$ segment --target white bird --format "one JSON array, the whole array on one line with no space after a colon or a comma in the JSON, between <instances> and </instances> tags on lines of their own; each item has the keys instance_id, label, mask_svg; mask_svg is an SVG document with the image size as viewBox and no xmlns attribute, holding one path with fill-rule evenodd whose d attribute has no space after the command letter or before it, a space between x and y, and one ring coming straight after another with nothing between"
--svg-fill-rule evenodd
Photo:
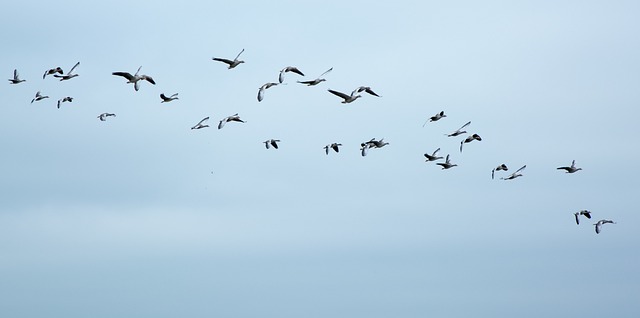
<instances>
[{"instance_id":1,"label":"white bird","mask_svg":"<svg viewBox=\"0 0 640 318\"><path fill-rule=\"evenodd\" d=\"M14 69L13 75L13 79L8 79L10 82L10 84L18 84L22 82L27 81L19 78L19 74L17 70L18 69Z\"/></svg>"},{"instance_id":2,"label":"white bird","mask_svg":"<svg viewBox=\"0 0 640 318\"><path fill-rule=\"evenodd\" d=\"M333 68L331 68L329 69L317 77L317 78L313 80L303 81L298 81L298 83L304 84L308 86L314 86L324 81L326 81L326 79L320 77L332 71Z\"/></svg>"},{"instance_id":3,"label":"white bird","mask_svg":"<svg viewBox=\"0 0 640 318\"><path fill-rule=\"evenodd\" d=\"M35 96L32 100L31 103L33 103L35 101L39 101L43 99L49 98L49 96L45 96L41 95L41 93L42 92L38 91Z\"/></svg>"},{"instance_id":4,"label":"white bird","mask_svg":"<svg viewBox=\"0 0 640 318\"><path fill-rule=\"evenodd\" d=\"M59 110L61 103L66 102L71 102L73 101L73 97L71 97L67 96L67 97L62 98L57 101L57 107Z\"/></svg>"},{"instance_id":5,"label":"white bird","mask_svg":"<svg viewBox=\"0 0 640 318\"><path fill-rule=\"evenodd\" d=\"M471 121L468 122L455 131L449 134L445 134L449 137L452 137L457 136L461 134L467 133L466 131L462 131L462 129L463 129L469 125L470 125Z\"/></svg>"},{"instance_id":6,"label":"white bird","mask_svg":"<svg viewBox=\"0 0 640 318\"><path fill-rule=\"evenodd\" d=\"M526 165L523 166L510 175L506 177L500 178L503 180L511 180L522 176L522 174L518 172L520 172L526 168Z\"/></svg>"},{"instance_id":7,"label":"white bird","mask_svg":"<svg viewBox=\"0 0 640 318\"><path fill-rule=\"evenodd\" d=\"M259 88L257 98L260 103L263 99L264 97L265 90L277 85L279 85L279 83L269 82L264 84Z\"/></svg>"},{"instance_id":8,"label":"white bird","mask_svg":"<svg viewBox=\"0 0 640 318\"><path fill-rule=\"evenodd\" d=\"M430 117L430 119L423 124L423 128L425 126L427 122L434 122L439 120L445 117L447 117L444 112L445 111L442 111Z\"/></svg>"},{"instance_id":9,"label":"white bird","mask_svg":"<svg viewBox=\"0 0 640 318\"><path fill-rule=\"evenodd\" d=\"M460 146L460 152L462 152L463 144L471 142L475 140L481 141L482 139L478 134L474 134L472 135L467 137L463 140L461 141Z\"/></svg>"},{"instance_id":10,"label":"white bird","mask_svg":"<svg viewBox=\"0 0 640 318\"><path fill-rule=\"evenodd\" d=\"M281 141L279 140L270 139L263 142L265 145L266 149L269 149L270 147L271 146L276 149L278 149L278 145L277 143Z\"/></svg>"},{"instance_id":11,"label":"white bird","mask_svg":"<svg viewBox=\"0 0 640 318\"><path fill-rule=\"evenodd\" d=\"M445 162L443 163L436 163L436 165L438 165L442 166L442 170L447 169L457 166L457 164L454 164L450 163L450 156L449 153L446 157Z\"/></svg>"},{"instance_id":12,"label":"white bird","mask_svg":"<svg viewBox=\"0 0 640 318\"><path fill-rule=\"evenodd\" d=\"M209 127L208 125L204 124L203 123L210 119L208 118L210 117L206 117L204 118L191 128L192 130L195 129L200 129L204 128Z\"/></svg>"},{"instance_id":13,"label":"white bird","mask_svg":"<svg viewBox=\"0 0 640 318\"><path fill-rule=\"evenodd\" d=\"M424 155L426 159L427 163L429 161L435 161L441 159L443 159L443 157L435 155L440 151L440 148L438 148L431 154L425 153Z\"/></svg>"},{"instance_id":14,"label":"white bird","mask_svg":"<svg viewBox=\"0 0 640 318\"><path fill-rule=\"evenodd\" d=\"M283 83L284 78L284 74L288 72L292 72L302 76L304 76L304 75L298 68L291 66L289 66L282 69L279 74L279 83Z\"/></svg>"},{"instance_id":15,"label":"white bird","mask_svg":"<svg viewBox=\"0 0 640 318\"><path fill-rule=\"evenodd\" d=\"M64 74L63 70L59 67L55 67L57 68L53 68L46 71L45 72L43 75L43 79L46 79L44 78L48 75L56 74L54 73Z\"/></svg>"},{"instance_id":16,"label":"white bird","mask_svg":"<svg viewBox=\"0 0 640 318\"><path fill-rule=\"evenodd\" d=\"M104 113L100 114L97 118L101 121L106 121L106 118L109 117L113 117L111 116L115 117L116 115L112 113Z\"/></svg>"},{"instance_id":17,"label":"white bird","mask_svg":"<svg viewBox=\"0 0 640 318\"><path fill-rule=\"evenodd\" d=\"M242 63L245 63L245 61L239 60L238 59L240 55L244 52L244 49L243 48L234 59L234 60L225 59L223 58L219 58L213 57L212 60L222 62L228 65L228 69L232 69Z\"/></svg>"},{"instance_id":18,"label":"white bird","mask_svg":"<svg viewBox=\"0 0 640 318\"><path fill-rule=\"evenodd\" d=\"M338 143L333 143L326 145L324 148L327 155L329 154L329 149L333 149L337 154L339 151L339 146L342 146L342 144Z\"/></svg>"},{"instance_id":19,"label":"white bird","mask_svg":"<svg viewBox=\"0 0 640 318\"><path fill-rule=\"evenodd\" d=\"M72 68L72 69L67 72L67 74L60 75L56 74L53 74L54 77L59 78L60 78L60 81L68 80L75 77L76 77L80 75L76 74L73 73L75 69L79 66L80 62L77 62Z\"/></svg>"},{"instance_id":20,"label":"white bird","mask_svg":"<svg viewBox=\"0 0 640 318\"><path fill-rule=\"evenodd\" d=\"M580 170L582 170L582 168L576 168L575 165L575 160L573 160L571 166L567 167L558 167L557 170L565 170L567 174L568 173L574 173Z\"/></svg>"},{"instance_id":21,"label":"white bird","mask_svg":"<svg viewBox=\"0 0 640 318\"><path fill-rule=\"evenodd\" d=\"M599 234L601 230L601 225L609 223L614 224L616 223L610 220L609 220L604 219L600 220L596 223L592 225L595 225L595 230L597 234Z\"/></svg>"},{"instance_id":22,"label":"white bird","mask_svg":"<svg viewBox=\"0 0 640 318\"><path fill-rule=\"evenodd\" d=\"M140 66L135 74L133 75L127 72L113 72L112 75L118 76L122 76L128 80L127 83L133 83L135 91L139 91L139 81L141 80L145 80L154 85L156 84L152 77L145 75L138 75L139 72L141 68L141 66Z\"/></svg>"},{"instance_id":23,"label":"white bird","mask_svg":"<svg viewBox=\"0 0 640 318\"><path fill-rule=\"evenodd\" d=\"M174 100L178 100L180 98L176 97L178 96L178 93L172 94L172 95L168 97L162 93L160 95L161 100L162 99L161 103L170 102Z\"/></svg>"},{"instance_id":24,"label":"white bird","mask_svg":"<svg viewBox=\"0 0 640 318\"><path fill-rule=\"evenodd\" d=\"M328 90L329 92L333 94L342 98L344 98L343 99L342 103L345 104L350 103L361 97L361 95L348 95L344 93L329 89Z\"/></svg>"},{"instance_id":25,"label":"white bird","mask_svg":"<svg viewBox=\"0 0 640 318\"><path fill-rule=\"evenodd\" d=\"M218 129L220 129L224 127L225 123L233 121L238 122L244 123L246 122L242 120L238 114L237 112L236 114L226 117L219 121Z\"/></svg>"},{"instance_id":26,"label":"white bird","mask_svg":"<svg viewBox=\"0 0 640 318\"><path fill-rule=\"evenodd\" d=\"M579 224L579 215L584 215L586 218L591 219L591 212L587 210L582 210L574 213L576 224L580 225Z\"/></svg>"},{"instance_id":27,"label":"white bird","mask_svg":"<svg viewBox=\"0 0 640 318\"><path fill-rule=\"evenodd\" d=\"M507 168L506 164L502 164L497 167L493 169L492 170L492 175L491 173L492 179L494 179L495 171L508 171L508 166Z\"/></svg>"},{"instance_id":28,"label":"white bird","mask_svg":"<svg viewBox=\"0 0 640 318\"><path fill-rule=\"evenodd\" d=\"M356 93L360 93L365 92L371 95L378 97L381 97L373 91L370 87L366 86L361 86L352 91L351 95L355 95Z\"/></svg>"}]
</instances>

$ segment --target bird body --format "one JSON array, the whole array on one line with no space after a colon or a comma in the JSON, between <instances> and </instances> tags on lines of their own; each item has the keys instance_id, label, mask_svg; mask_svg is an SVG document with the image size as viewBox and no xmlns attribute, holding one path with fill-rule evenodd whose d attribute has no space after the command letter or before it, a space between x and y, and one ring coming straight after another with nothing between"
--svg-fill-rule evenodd
<instances>
[{"instance_id":1,"label":"bird body","mask_svg":"<svg viewBox=\"0 0 640 318\"><path fill-rule=\"evenodd\" d=\"M270 82L263 84L259 89L257 97L257 98L260 103L264 98L264 94L266 89L270 89L269 88L280 84L278 83L273 82Z\"/></svg>"},{"instance_id":2,"label":"bird body","mask_svg":"<svg viewBox=\"0 0 640 318\"><path fill-rule=\"evenodd\" d=\"M446 157L445 162L443 163L436 163L436 165L440 165L444 171L444 169L449 169L453 167L457 166L457 164L452 164L450 161L450 156L449 153Z\"/></svg>"},{"instance_id":3,"label":"bird body","mask_svg":"<svg viewBox=\"0 0 640 318\"><path fill-rule=\"evenodd\" d=\"M170 102L174 100L178 100L180 98L176 97L178 96L178 93L173 94L168 97L165 94L161 93L160 96L161 100L162 99L161 103Z\"/></svg>"},{"instance_id":4,"label":"bird body","mask_svg":"<svg viewBox=\"0 0 640 318\"><path fill-rule=\"evenodd\" d=\"M112 113L104 113L100 114L97 118L101 121L106 121L106 118L111 117L115 117L116 115Z\"/></svg>"}]
</instances>

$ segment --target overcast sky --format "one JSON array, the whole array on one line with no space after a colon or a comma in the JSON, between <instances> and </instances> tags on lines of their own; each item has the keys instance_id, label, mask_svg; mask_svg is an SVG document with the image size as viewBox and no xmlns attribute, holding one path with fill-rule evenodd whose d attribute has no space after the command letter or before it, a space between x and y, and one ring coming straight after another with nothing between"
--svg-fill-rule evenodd
<instances>
[{"instance_id":1,"label":"overcast sky","mask_svg":"<svg viewBox=\"0 0 640 318\"><path fill-rule=\"evenodd\" d=\"M0 71L8 80L16 67L26 83L0 85L1 180L0 193L0 310L7 317L557 317L639 317L640 311L638 176L637 120L640 97L639 3L632 1L310 1L157 2L153 1L16 1L4 3ZM358 86L367 85L382 97L367 95L345 106L327 88L349 93ZM268 89L262 102L255 99L260 85L275 81L284 66L297 66L306 76L286 73L285 84ZM140 66L158 85L143 82L137 93L116 71L135 73ZM78 77L61 82L50 76L42 80L43 71L59 66L68 71L79 60ZM459 166L446 171L423 158L437 148ZM466 130L483 138L458 148L464 136L444 136L471 120ZM360 156L360 142L383 138L389 145ZM242 50L245 63L231 70L211 57L233 58ZM309 88L295 81L313 79L333 66L324 83ZM237 112L245 122L216 127L219 120ZM587 208L594 217L576 226L573 213ZM573 161L584 170L570 175L556 169ZM508 181L498 179L527 164L522 177ZM339 153L325 154L323 146L335 142L344 144ZM592 224L601 219L615 220L596 235ZM490 170L503 162L510 168L492 180ZM179 93L179 100L161 104L159 94ZM280 139L280 149L265 149L263 140ZM422 126L429 117L444 110L448 117ZM189 129L207 115L211 128ZM30 104L37 90L51 98ZM104 111L118 115L101 122L96 117ZM56 101L67 95L75 99L56 108Z\"/></svg>"}]
</instances>

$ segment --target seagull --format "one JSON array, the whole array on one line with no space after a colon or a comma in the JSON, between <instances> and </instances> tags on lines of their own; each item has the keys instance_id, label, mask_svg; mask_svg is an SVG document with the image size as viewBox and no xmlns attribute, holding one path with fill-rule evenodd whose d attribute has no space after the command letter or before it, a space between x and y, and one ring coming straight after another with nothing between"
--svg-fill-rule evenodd
<instances>
[{"instance_id":1,"label":"seagull","mask_svg":"<svg viewBox=\"0 0 640 318\"><path fill-rule=\"evenodd\" d=\"M582 170L582 168L576 168L575 165L575 160L573 160L571 166L569 167L558 167L557 170L565 170L567 174L568 173L574 173L580 170Z\"/></svg>"},{"instance_id":2,"label":"seagull","mask_svg":"<svg viewBox=\"0 0 640 318\"><path fill-rule=\"evenodd\" d=\"M66 75L62 74L64 75L53 74L54 77L59 78L60 78L60 81L68 80L75 77L79 76L80 75L76 74L73 73L75 69L79 66L80 62L77 62L72 68L72 69L68 71Z\"/></svg>"},{"instance_id":3,"label":"seagull","mask_svg":"<svg viewBox=\"0 0 640 318\"><path fill-rule=\"evenodd\" d=\"M503 180L511 180L519 177L523 175L518 172L520 172L526 168L526 165L524 165L513 173L505 178L500 178Z\"/></svg>"},{"instance_id":4,"label":"seagull","mask_svg":"<svg viewBox=\"0 0 640 318\"><path fill-rule=\"evenodd\" d=\"M292 72L302 76L304 76L304 75L298 68L290 66L284 68L280 71L279 78L279 83L283 83L284 78L284 74L287 72Z\"/></svg>"},{"instance_id":5,"label":"seagull","mask_svg":"<svg viewBox=\"0 0 640 318\"><path fill-rule=\"evenodd\" d=\"M587 210L582 210L578 212L576 212L574 213L576 224L580 225L579 224L579 215L584 215L586 218L591 219L591 212Z\"/></svg>"},{"instance_id":6,"label":"seagull","mask_svg":"<svg viewBox=\"0 0 640 318\"><path fill-rule=\"evenodd\" d=\"M423 128L425 126L427 122L434 122L439 120L445 117L447 117L444 112L445 111L442 111L438 113L431 117L430 118L430 119L423 124Z\"/></svg>"},{"instance_id":7,"label":"seagull","mask_svg":"<svg viewBox=\"0 0 640 318\"><path fill-rule=\"evenodd\" d=\"M54 73L64 74L63 70L59 67L55 67L57 68L53 68L46 71L45 72L43 75L43 79L46 79L44 78L48 75L56 74Z\"/></svg>"},{"instance_id":8,"label":"seagull","mask_svg":"<svg viewBox=\"0 0 640 318\"><path fill-rule=\"evenodd\" d=\"M200 129L204 128L209 127L208 125L204 124L203 123L208 120L209 120L209 117L206 117L204 118L191 128L192 130L195 129Z\"/></svg>"},{"instance_id":9,"label":"seagull","mask_svg":"<svg viewBox=\"0 0 640 318\"><path fill-rule=\"evenodd\" d=\"M8 79L10 82L10 84L18 84L22 82L26 81L19 78L19 74L17 70L18 69L14 69L13 75L13 79Z\"/></svg>"},{"instance_id":10,"label":"seagull","mask_svg":"<svg viewBox=\"0 0 640 318\"><path fill-rule=\"evenodd\" d=\"M308 86L314 86L324 81L327 81L323 78L320 78L324 75L332 71L333 68L331 68L329 69L317 77L316 79L307 81L298 81L298 83L304 84Z\"/></svg>"},{"instance_id":11,"label":"seagull","mask_svg":"<svg viewBox=\"0 0 640 318\"><path fill-rule=\"evenodd\" d=\"M445 134L449 137L453 137L457 136L461 134L467 133L466 131L462 131L462 129L463 129L469 125L470 125L471 121L468 122L455 131L449 134Z\"/></svg>"},{"instance_id":12,"label":"seagull","mask_svg":"<svg viewBox=\"0 0 640 318\"><path fill-rule=\"evenodd\" d=\"M276 143L281 141L279 140L270 139L263 142L265 145L267 150L268 148L269 150L270 146L271 146L276 149L278 149L278 144Z\"/></svg>"},{"instance_id":13,"label":"seagull","mask_svg":"<svg viewBox=\"0 0 640 318\"><path fill-rule=\"evenodd\" d=\"M35 101L39 101L46 98L49 98L49 96L45 96L41 95L41 93L42 92L38 91L35 96L32 100L31 103L33 103Z\"/></svg>"},{"instance_id":14,"label":"seagull","mask_svg":"<svg viewBox=\"0 0 640 318\"><path fill-rule=\"evenodd\" d=\"M141 68L141 66L140 66L135 74L133 75L127 72L113 72L112 75L119 76L121 76L127 79L129 81L126 83L133 83L135 91L139 91L139 81L141 80L145 80L154 85L156 84L152 77L145 75L138 75L139 72Z\"/></svg>"},{"instance_id":15,"label":"seagull","mask_svg":"<svg viewBox=\"0 0 640 318\"><path fill-rule=\"evenodd\" d=\"M236 114L226 117L219 122L218 129L219 129L223 128L226 122L230 122L233 121L238 122L245 123L245 121L241 120L237 112Z\"/></svg>"},{"instance_id":16,"label":"seagull","mask_svg":"<svg viewBox=\"0 0 640 318\"><path fill-rule=\"evenodd\" d=\"M352 92L352 95L348 95L344 93L329 89L328 90L329 92L333 94L342 98L344 98L343 99L342 103L345 104L350 103L354 101L358 98L362 96L360 95L354 95Z\"/></svg>"},{"instance_id":17,"label":"seagull","mask_svg":"<svg viewBox=\"0 0 640 318\"><path fill-rule=\"evenodd\" d=\"M59 110L61 103L66 102L71 102L73 101L73 97L65 97L63 98L58 100L57 103L57 107Z\"/></svg>"},{"instance_id":18,"label":"seagull","mask_svg":"<svg viewBox=\"0 0 640 318\"><path fill-rule=\"evenodd\" d=\"M355 95L356 93L360 93L365 92L371 95L378 97L381 97L373 91L370 87L366 86L360 86L353 91L351 95Z\"/></svg>"},{"instance_id":19,"label":"seagull","mask_svg":"<svg viewBox=\"0 0 640 318\"><path fill-rule=\"evenodd\" d=\"M326 145L324 148L327 155L329 154L329 149L333 149L337 154L339 151L339 146L342 146L342 144L338 143L333 143Z\"/></svg>"},{"instance_id":20,"label":"seagull","mask_svg":"<svg viewBox=\"0 0 640 318\"><path fill-rule=\"evenodd\" d=\"M482 139L478 134L474 134L472 135L467 137L463 140L461 141L460 146L460 152L462 152L463 144L471 142L475 140L481 141Z\"/></svg>"},{"instance_id":21,"label":"seagull","mask_svg":"<svg viewBox=\"0 0 640 318\"><path fill-rule=\"evenodd\" d=\"M170 102L174 100L178 100L180 98L176 97L178 96L178 93L176 93L168 97L162 93L160 95L161 100L162 99L161 103Z\"/></svg>"},{"instance_id":22,"label":"seagull","mask_svg":"<svg viewBox=\"0 0 640 318\"><path fill-rule=\"evenodd\" d=\"M443 163L436 163L436 165L438 165L442 166L442 170L447 169L457 166L457 164L451 164L450 161L450 156L449 153L446 157L445 162Z\"/></svg>"},{"instance_id":23,"label":"seagull","mask_svg":"<svg viewBox=\"0 0 640 318\"><path fill-rule=\"evenodd\" d=\"M616 223L610 220L603 219L601 220L600 220L596 223L592 225L595 225L595 230L597 234L599 234L601 230L601 226L604 224L609 223L615 224Z\"/></svg>"},{"instance_id":24,"label":"seagull","mask_svg":"<svg viewBox=\"0 0 640 318\"><path fill-rule=\"evenodd\" d=\"M494 177L495 171L508 171L508 166L507 168L506 164L502 164L497 167L493 169L492 170L492 179L494 179Z\"/></svg>"},{"instance_id":25,"label":"seagull","mask_svg":"<svg viewBox=\"0 0 640 318\"><path fill-rule=\"evenodd\" d=\"M424 155L427 160L426 161L426 162L430 161L434 161L444 158L440 156L436 156L437 152L441 151L440 150L440 148L438 148L431 154L425 153Z\"/></svg>"},{"instance_id":26,"label":"seagull","mask_svg":"<svg viewBox=\"0 0 640 318\"><path fill-rule=\"evenodd\" d=\"M97 118L101 121L106 121L107 116L108 117L112 117L111 116L115 117L116 115L112 113L104 113L100 114Z\"/></svg>"},{"instance_id":27,"label":"seagull","mask_svg":"<svg viewBox=\"0 0 640 318\"><path fill-rule=\"evenodd\" d=\"M230 69L234 68L240 64L245 62L241 60L238 60L239 56L244 52L244 50L243 48L234 59L234 60L225 59L223 58L219 58L213 57L212 60L222 62L226 64L228 64L228 69Z\"/></svg>"},{"instance_id":28,"label":"seagull","mask_svg":"<svg viewBox=\"0 0 640 318\"><path fill-rule=\"evenodd\" d=\"M264 92L267 88L268 89L273 86L279 85L279 83L272 82L268 82L268 83L263 84L259 89L258 93L257 98L259 102L263 100L264 96Z\"/></svg>"}]
</instances>

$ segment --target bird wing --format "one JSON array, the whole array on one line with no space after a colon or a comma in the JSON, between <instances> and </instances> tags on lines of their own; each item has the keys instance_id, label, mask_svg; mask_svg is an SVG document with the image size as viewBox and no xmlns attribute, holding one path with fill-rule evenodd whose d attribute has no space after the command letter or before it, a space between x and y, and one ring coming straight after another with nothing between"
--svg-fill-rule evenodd
<instances>
[{"instance_id":1,"label":"bird wing","mask_svg":"<svg viewBox=\"0 0 640 318\"><path fill-rule=\"evenodd\" d=\"M591 213L587 211L583 212L582 214L589 219L591 219Z\"/></svg>"},{"instance_id":2,"label":"bird wing","mask_svg":"<svg viewBox=\"0 0 640 318\"><path fill-rule=\"evenodd\" d=\"M278 144L276 143L280 140L271 140L271 145L276 149L278 149Z\"/></svg>"},{"instance_id":3,"label":"bird wing","mask_svg":"<svg viewBox=\"0 0 640 318\"><path fill-rule=\"evenodd\" d=\"M596 223L595 226L595 231L598 235L599 234L601 229L601 225L600 221Z\"/></svg>"},{"instance_id":4,"label":"bird wing","mask_svg":"<svg viewBox=\"0 0 640 318\"><path fill-rule=\"evenodd\" d=\"M160 95L161 99L164 99L162 100L166 101L170 98L167 98L162 92Z\"/></svg>"},{"instance_id":5,"label":"bird wing","mask_svg":"<svg viewBox=\"0 0 640 318\"><path fill-rule=\"evenodd\" d=\"M326 74L332 71L333 69L333 67L332 67L326 71L320 75L319 74L318 78L321 77Z\"/></svg>"},{"instance_id":6,"label":"bird wing","mask_svg":"<svg viewBox=\"0 0 640 318\"><path fill-rule=\"evenodd\" d=\"M342 98L345 99L345 100L350 98L351 96L344 94L344 93L329 89L328 91L333 94Z\"/></svg>"},{"instance_id":7,"label":"bird wing","mask_svg":"<svg viewBox=\"0 0 640 318\"><path fill-rule=\"evenodd\" d=\"M14 69L14 79L17 80L18 80L19 76L17 69Z\"/></svg>"},{"instance_id":8,"label":"bird wing","mask_svg":"<svg viewBox=\"0 0 640 318\"><path fill-rule=\"evenodd\" d=\"M495 169L496 168L492 169L492 175L491 173L492 181L494 179Z\"/></svg>"},{"instance_id":9,"label":"bird wing","mask_svg":"<svg viewBox=\"0 0 640 318\"><path fill-rule=\"evenodd\" d=\"M137 70L135 74L133 75L137 76L138 75L140 71L142 66L140 66Z\"/></svg>"},{"instance_id":10,"label":"bird wing","mask_svg":"<svg viewBox=\"0 0 640 318\"><path fill-rule=\"evenodd\" d=\"M216 57L212 58L212 60L221 62L225 63L229 65L233 64L233 61L232 61L228 59L220 58L214 58Z\"/></svg>"},{"instance_id":11,"label":"bird wing","mask_svg":"<svg viewBox=\"0 0 640 318\"><path fill-rule=\"evenodd\" d=\"M143 79L154 85L156 84L152 77L145 75L143 75L142 78Z\"/></svg>"},{"instance_id":12,"label":"bird wing","mask_svg":"<svg viewBox=\"0 0 640 318\"><path fill-rule=\"evenodd\" d=\"M463 129L472 123L471 122L470 120L469 122L468 122L459 128L457 131L459 131Z\"/></svg>"},{"instance_id":13,"label":"bird wing","mask_svg":"<svg viewBox=\"0 0 640 318\"><path fill-rule=\"evenodd\" d=\"M572 160L571 168L575 168L575 160Z\"/></svg>"},{"instance_id":14,"label":"bird wing","mask_svg":"<svg viewBox=\"0 0 640 318\"><path fill-rule=\"evenodd\" d=\"M206 117L204 118L195 125L198 126L205 122L205 121L209 120L209 117Z\"/></svg>"},{"instance_id":15,"label":"bird wing","mask_svg":"<svg viewBox=\"0 0 640 318\"><path fill-rule=\"evenodd\" d=\"M218 127L218 129L220 129L224 127L225 123L226 123L228 118L223 118L225 119L220 120Z\"/></svg>"},{"instance_id":16,"label":"bird wing","mask_svg":"<svg viewBox=\"0 0 640 318\"><path fill-rule=\"evenodd\" d=\"M284 78L284 74L286 70L286 68L282 70L281 70L279 74L279 83L283 83Z\"/></svg>"},{"instance_id":17,"label":"bird wing","mask_svg":"<svg viewBox=\"0 0 640 318\"><path fill-rule=\"evenodd\" d=\"M366 87L365 89L365 93L366 92L377 97L381 97L377 94L372 90L370 89L372 88Z\"/></svg>"},{"instance_id":18,"label":"bird wing","mask_svg":"<svg viewBox=\"0 0 640 318\"><path fill-rule=\"evenodd\" d=\"M462 152L463 147L465 140L463 140L462 142L461 140L460 147L460 152Z\"/></svg>"},{"instance_id":19,"label":"bird wing","mask_svg":"<svg viewBox=\"0 0 640 318\"><path fill-rule=\"evenodd\" d=\"M139 90L139 85L140 81L135 81L134 84L134 90L137 91Z\"/></svg>"},{"instance_id":20,"label":"bird wing","mask_svg":"<svg viewBox=\"0 0 640 318\"><path fill-rule=\"evenodd\" d=\"M287 67L286 70L286 72L292 72L302 76L304 76L304 75L300 70L295 67Z\"/></svg>"},{"instance_id":21,"label":"bird wing","mask_svg":"<svg viewBox=\"0 0 640 318\"><path fill-rule=\"evenodd\" d=\"M309 85L315 82L317 80L311 80L307 81L296 81L299 83Z\"/></svg>"},{"instance_id":22,"label":"bird wing","mask_svg":"<svg viewBox=\"0 0 640 318\"><path fill-rule=\"evenodd\" d=\"M260 103L263 100L264 96L264 90L265 90L264 86L260 88L258 92L257 98Z\"/></svg>"},{"instance_id":23,"label":"bird wing","mask_svg":"<svg viewBox=\"0 0 640 318\"><path fill-rule=\"evenodd\" d=\"M71 68L73 69L69 70L67 74L70 75L72 74L75 69L79 66L80 62L78 62Z\"/></svg>"},{"instance_id":24,"label":"bird wing","mask_svg":"<svg viewBox=\"0 0 640 318\"><path fill-rule=\"evenodd\" d=\"M512 175L514 175L523 170L526 168L526 165L523 166L514 172Z\"/></svg>"},{"instance_id":25,"label":"bird wing","mask_svg":"<svg viewBox=\"0 0 640 318\"><path fill-rule=\"evenodd\" d=\"M574 213L576 224L580 225L579 224L579 213Z\"/></svg>"},{"instance_id":26,"label":"bird wing","mask_svg":"<svg viewBox=\"0 0 640 318\"><path fill-rule=\"evenodd\" d=\"M234 60L237 60L242 53L244 52L244 47L240 52L239 54L238 52L238 54L235 58Z\"/></svg>"},{"instance_id":27,"label":"bird wing","mask_svg":"<svg viewBox=\"0 0 640 318\"><path fill-rule=\"evenodd\" d=\"M113 72L112 75L119 76L123 77L130 81L132 81L134 78L134 76L127 72Z\"/></svg>"}]
</instances>

